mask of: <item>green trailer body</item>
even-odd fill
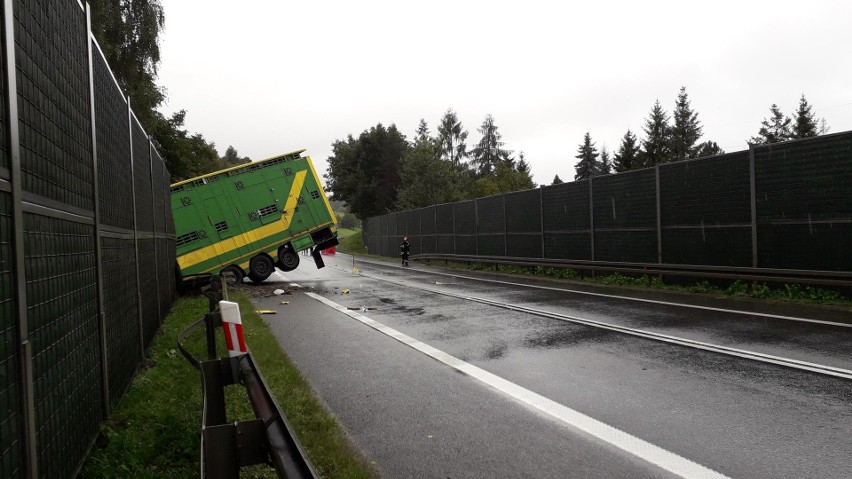
[[[301,157],[305,149],[219,171],[171,184],[171,203],[176,231],[177,265],[182,278],[229,271],[241,280],[244,275],[255,281],[262,281],[271,274],[276,266],[285,271],[295,269],[299,262],[299,251],[310,249],[318,268],[322,267],[321,250],[337,244],[336,219],[309,156]]]

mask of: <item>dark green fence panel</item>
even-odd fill
[[[446,254],[455,254],[455,248],[454,219],[453,204],[436,205],[437,213],[437,217],[436,222],[438,238],[437,239],[437,253]]]
[[[556,259],[568,259],[591,260],[590,206],[589,181],[585,180],[546,187],[542,188],[542,220],[544,231],[544,257]]]
[[[471,200],[452,204],[454,227],[454,254],[471,255],[477,254],[477,225],[476,200]]]
[[[751,237],[750,177],[748,151],[666,164],[659,166],[663,263],[732,266],[752,266]]]
[[[757,219],[757,237],[758,267],[848,271],[852,269],[852,170],[852,133],[847,132],[804,140],[754,148],[755,192]]]
[[[131,235],[127,238],[102,237],[102,268],[104,291],[104,302],[103,309],[106,325],[109,390],[112,403],[117,402],[129,385],[138,367],[141,357],[140,333],[137,304],[137,287],[135,253],[135,242]]]
[[[13,223],[12,218],[12,203],[11,194],[0,190],[0,477],[20,477],[22,472],[21,415],[21,402],[19,398],[19,358],[17,344],[17,315],[14,290],[15,275],[13,269],[15,255],[12,244]]]
[[[411,247],[411,254],[416,254],[423,251],[423,239],[421,235],[421,208],[404,213],[406,217],[406,229],[404,234],[408,236]]]
[[[13,63],[14,92],[0,81],[3,97],[17,115],[18,136],[10,129],[7,109],[0,109],[0,412],[0,477],[26,477],[34,474],[22,451],[32,448],[38,477],[74,477],[96,437],[107,406],[120,399],[142,359],[141,326],[148,344],[174,297],[174,229],[167,199],[169,174],[138,122],[129,123],[127,104],[87,27],[86,14],[80,3],[72,0],[8,2],[2,11],[14,28]],[[14,286],[19,281],[25,282],[26,314],[20,314]],[[20,385],[22,365],[31,364],[32,384]],[[32,386],[33,400],[25,405],[19,392]],[[12,196],[10,180],[20,178],[20,195]],[[16,234],[23,234],[23,249],[13,249],[12,240]],[[140,251],[143,285],[137,285],[137,255]],[[20,162],[12,163],[9,151],[20,146]],[[23,419],[32,410],[34,430]],[[23,210],[23,221],[15,221],[12,212]],[[32,349],[22,349],[21,340],[28,340]],[[19,272],[14,269],[20,261],[24,266]],[[1,51],[7,52],[5,34]],[[151,149],[157,161],[150,163]],[[131,163],[131,151],[139,160]],[[145,319],[140,326],[140,309]]]
[[[72,207],[87,211],[93,211],[92,186],[90,108],[88,82],[88,43],[83,12],[75,1],[43,2],[15,2],[15,41],[22,183],[24,191],[49,199],[65,208]]]
[[[141,232],[152,233],[154,225],[150,152],[148,139],[146,134],[133,115],[131,123],[134,184],[136,229]],[[147,264],[140,260],[140,264]]]
[[[436,206],[425,208],[420,210],[421,229],[422,241],[421,246],[422,248],[421,253],[437,253],[437,247],[436,220],[435,216],[436,212]]]
[[[102,415],[98,301],[94,228],[90,225],[25,213],[24,218],[29,335],[33,349],[33,372],[39,472],[42,477],[71,477],[98,433]]]
[[[132,231],[134,226],[133,207],[133,185],[130,170],[131,165],[128,114],[126,101],[113,79],[108,66],[98,50],[93,49],[93,74],[94,78],[96,126],[96,140],[98,156],[98,176],[100,219],[102,224]]]
[[[538,189],[524,191],[505,194],[506,222],[506,255],[512,257],[527,257],[538,258],[542,257],[542,228],[541,201],[542,191]]]
[[[594,225],[594,259],[600,261],[641,262],[657,262],[656,175],[653,168],[614,175],[596,177],[592,181]]]
[[[137,240],[138,257],[140,274],[140,284],[142,324],[143,342],[146,348],[150,345],[160,324],[157,292],[156,261],[156,246],[154,237],[148,236]]]
[[[506,252],[506,224],[504,196],[498,195],[475,200],[476,204],[476,243],[477,250],[459,254],[477,254],[487,256],[504,256]]]

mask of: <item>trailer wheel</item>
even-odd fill
[[[274,270],[275,266],[271,258],[265,254],[260,254],[250,259],[250,267],[249,278],[256,283],[261,282],[269,277]]]
[[[284,272],[294,271],[297,268],[300,262],[299,256],[289,245],[279,248],[278,254],[278,261],[275,265]]]
[[[234,284],[241,285],[245,276],[241,268],[232,265],[222,269],[220,273],[229,273],[233,275],[234,279]]]

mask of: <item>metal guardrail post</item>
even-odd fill
[[[12,220],[13,228],[12,241],[13,245],[15,278],[14,287],[17,320],[18,384],[22,430],[21,439],[24,460],[21,466],[25,476],[33,479],[38,477],[38,459],[36,445],[37,438],[36,434],[33,378],[32,345],[29,339],[27,304],[23,209],[22,159],[20,153],[20,139],[16,68],[14,0],[3,0],[3,46],[4,50],[3,79],[5,86],[6,139],[10,162],[10,178],[13,215]]]

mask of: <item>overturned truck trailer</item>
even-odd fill
[[[175,224],[178,274],[183,279],[222,272],[231,272],[240,283],[246,275],[255,283],[267,279],[276,267],[284,271],[291,271],[299,265],[299,252],[310,249],[318,269],[324,266],[320,251],[338,244],[335,217],[309,156],[301,157],[305,149],[219,171],[176,183],[171,185],[171,205]]]

